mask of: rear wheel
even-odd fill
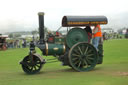
[[[89,71],[93,69],[96,65],[97,64],[98,56],[97,52],[94,46],[88,43],[84,42],[80,42],[76,44],[70,49],[68,57],[69,57],[69,62],[73,69],[75,69],[77,71]]]

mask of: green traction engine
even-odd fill
[[[37,47],[41,50],[43,55],[46,56],[52,55],[58,59],[58,61],[61,61],[63,66],[69,66],[75,70],[80,72],[89,71],[93,69],[96,65],[97,64],[101,64],[103,60],[103,45],[104,44],[100,43],[98,53],[97,51],[93,45],[91,43],[91,35],[92,31],[89,27],[88,29],[87,26],[93,26],[96,24],[107,24],[107,18],[104,16],[64,16],[62,20],[62,27],[66,27],[67,28],[67,32],[66,36],[52,36],[47,39],[48,40],[44,39],[45,32],[44,34],[44,14],[43,12],[39,12],[38,14],[39,18],[39,34],[40,40],[39,38],[39,43],[35,45],[33,41],[31,41],[30,46],[30,51],[28,55],[24,57],[24,58],[20,63],[24,72],[28,74],[34,74],[39,72],[44,64],[47,63],[49,63],[43,57],[36,53],[35,48],[36,47]]]

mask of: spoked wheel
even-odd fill
[[[75,69],[77,71],[89,71],[93,69],[96,65],[97,64],[98,56],[97,52],[94,46],[88,43],[82,42],[80,42],[76,44],[70,49],[68,57],[69,57],[69,62],[73,69]]]
[[[30,56],[27,56],[23,59],[24,60],[19,63],[22,64],[22,68],[25,73],[30,74],[34,74],[39,72],[42,67],[42,64],[44,64],[44,60],[42,59],[41,58],[39,55],[31,55],[32,57],[31,59]]]

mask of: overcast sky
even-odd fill
[[[29,31],[34,30],[38,28],[38,17],[37,13],[40,12],[45,12],[45,26],[52,30],[54,30],[58,29],[61,25],[61,21],[63,16],[66,15],[84,15],[104,15],[108,17],[108,19],[109,23],[105,26],[105,25],[101,27],[111,27],[115,29],[123,27],[128,27],[128,0],[0,0],[0,33],[18,31]]]

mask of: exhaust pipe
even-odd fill
[[[44,12],[40,12],[38,13],[39,19],[39,35],[40,39],[39,40],[40,44],[43,44],[44,42]]]

